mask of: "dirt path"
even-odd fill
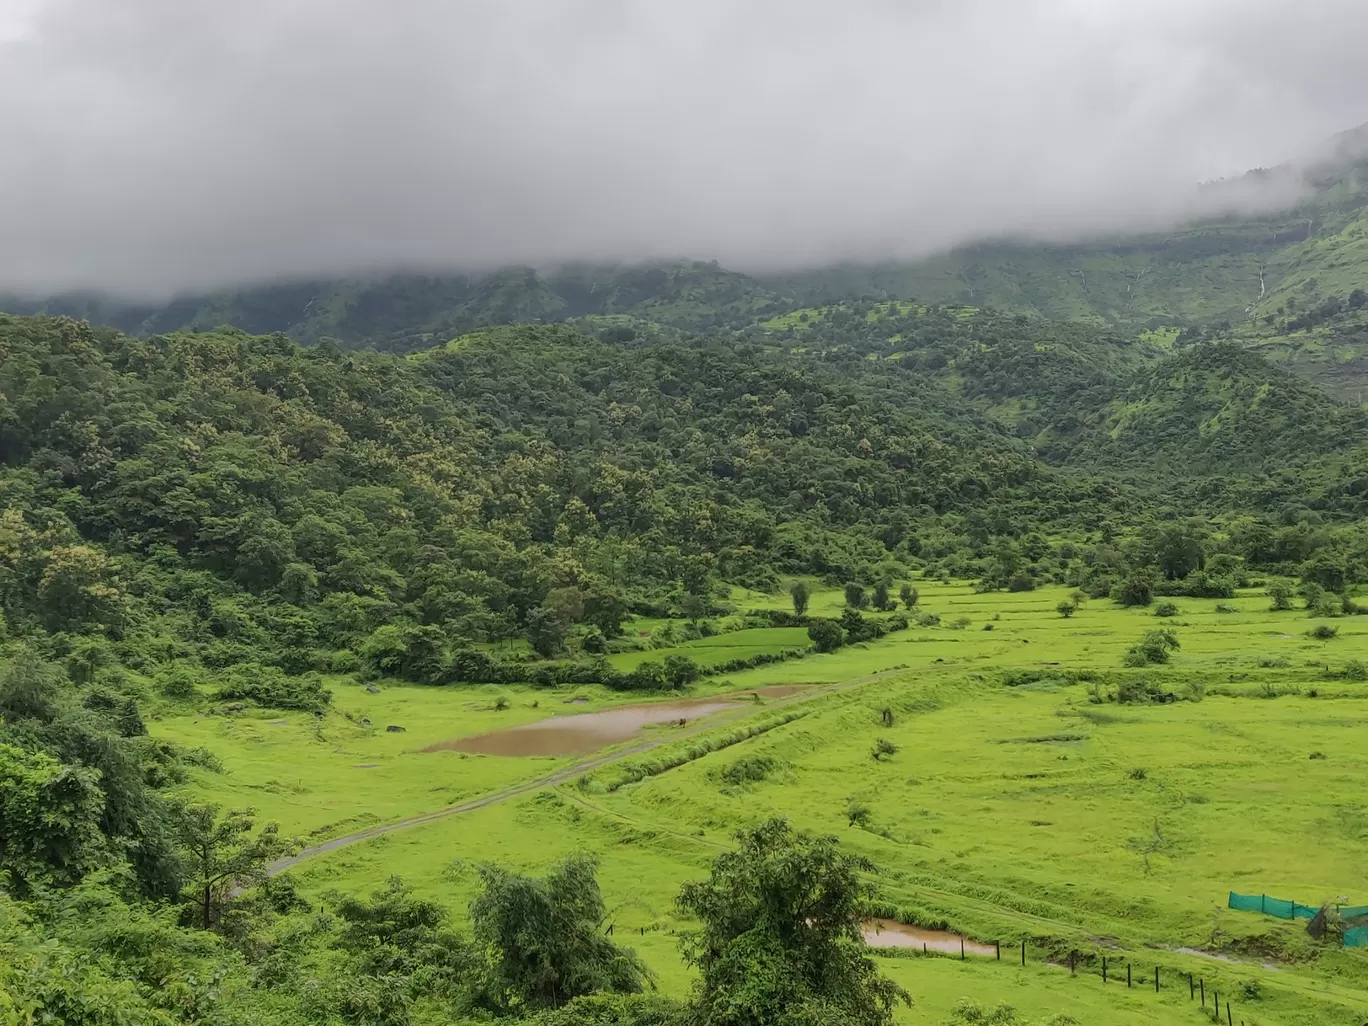
[[[851,689],[880,680],[903,671],[886,670],[859,678],[828,685],[819,685],[805,691],[760,705],[741,705],[735,710],[709,716],[678,732],[670,732],[559,769],[549,774],[460,803],[343,835],[304,849],[294,856],[278,860],[268,867],[268,874],[273,876],[314,857],[387,834],[488,807],[537,789],[558,785],[583,774],[667,744],[705,732],[763,710],[767,711],[807,702],[819,697]]]

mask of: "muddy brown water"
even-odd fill
[[[905,948],[959,955],[961,951],[961,935],[945,931],[925,929],[887,919],[877,919],[864,922],[862,932],[866,942],[870,947],[887,948]],[[963,949],[966,955],[995,957],[997,951],[996,946],[964,938]]]
[[[687,723],[753,701],[752,694],[767,698],[785,697],[803,690],[808,685],[779,685],[703,698],[623,706],[590,713],[552,716],[539,721],[462,738],[443,741],[424,748],[425,752],[452,750],[465,753],[507,756],[552,756],[586,754],[632,738],[648,725],[675,723],[682,719]]]

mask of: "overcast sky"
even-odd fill
[[[1194,182],[1297,156],[1330,134],[1368,120],[1368,2],[1360,0],[287,0],[0,0],[0,292],[96,287],[141,298],[252,281],[411,267],[481,270],[503,264],[686,256],[753,270],[923,254],[969,240],[1012,233],[1056,237],[1171,222],[1192,212]]]

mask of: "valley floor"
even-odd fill
[[[339,689],[328,717],[256,713],[170,718],[150,725],[154,734],[212,750],[225,770],[196,776],[195,792],[232,806],[252,806],[310,844],[561,774],[564,781],[531,787],[485,807],[332,850],[290,870],[304,893],[368,891],[393,874],[461,913],[474,890],[476,865],[488,859],[533,872],[576,850],[597,853],[616,936],[640,950],[669,994],[684,994],[692,979],[677,954],[675,896],[682,881],[699,878],[736,829],[779,813],[805,829],[831,833],[872,861],[886,915],[1002,943],[1003,961],[882,955],[879,963],[917,999],[905,1022],[939,1024],[961,997],[1012,1004],[1031,1016],[1065,1012],[1082,1023],[1199,1022],[1187,974],[1233,1002],[1232,1021],[1263,1024],[1360,1023],[1368,1019],[1368,952],[1318,944],[1297,924],[1226,909],[1227,892],[1264,893],[1309,904],[1368,901],[1368,682],[1353,680],[1368,655],[1368,617],[1310,621],[1304,611],[1271,612],[1261,590],[1220,601],[1179,598],[1174,618],[1091,600],[1066,620],[1055,611],[1064,589],[978,595],[963,584],[920,583],[922,607],[941,615],[941,627],[910,629],[864,645],[739,672],[697,688],[698,695],[788,683],[821,685],[804,693],[743,704],[681,729],[653,726],[594,759],[602,764],[568,774],[584,757],[514,758],[422,750],[446,739],[642,700],[590,687],[572,691],[496,687]],[[1121,654],[1146,631],[1162,624],[1175,628],[1182,646],[1168,665],[1122,671]],[[1142,705],[1115,701],[1119,683],[1139,679],[1180,700]],[[770,728],[714,751],[705,742],[749,724]],[[737,594],[741,607],[779,606],[785,597]],[[814,613],[831,612],[840,599],[825,591],[814,596]],[[1309,638],[1308,629],[1327,622],[1338,630],[1327,642]],[[878,739],[891,742],[892,754],[873,755]],[[1102,955],[1111,963],[1111,982],[1100,980]]]

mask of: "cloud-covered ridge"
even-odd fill
[[[916,256],[989,235],[1058,238],[1168,224],[1201,213],[1209,195],[1193,183],[1305,153],[1336,130],[1368,119],[1368,4],[1351,0],[925,0],[233,0],[25,0],[0,21],[0,292],[95,288],[149,298],[231,284],[402,267],[481,270],[508,263],[703,257],[748,270],[789,268],[836,260]],[[1238,192],[1240,204],[1268,204],[1267,191]]]

